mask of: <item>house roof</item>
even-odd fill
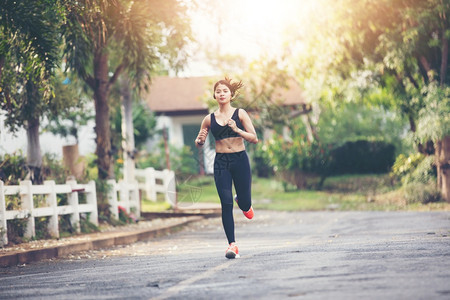
[[[201,97],[205,95],[205,93],[208,89],[208,77],[190,77],[186,78],[176,77],[153,77],[148,93],[144,97],[151,110],[157,113],[167,113],[197,111],[207,112],[208,108],[207,104],[201,101]]]
[[[213,95],[212,86],[215,78],[205,77],[157,77],[153,78],[148,92],[144,94],[144,98],[148,104],[151,110],[159,114],[178,114],[201,113],[208,112],[208,107],[206,103],[201,100],[207,97]],[[291,80],[288,84],[289,88],[278,89],[274,92],[273,97],[275,101],[283,100],[283,105],[297,105],[305,103],[304,96],[301,89],[295,81]]]

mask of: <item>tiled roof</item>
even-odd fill
[[[152,80],[148,93],[144,94],[144,98],[148,104],[151,110],[157,113],[168,113],[196,111],[207,111],[208,107],[201,99],[213,96],[212,88],[216,79],[207,77],[189,77],[185,78],[177,77],[155,77]],[[279,101],[280,99],[284,100],[284,105],[291,105],[302,104],[305,102],[303,94],[299,86],[293,80],[289,83],[290,89],[280,89],[274,93],[274,100]]]
[[[152,79],[148,94],[144,96],[147,103],[152,111],[157,112],[191,111],[206,110],[208,109],[206,103],[202,102],[200,98],[205,95],[206,92],[212,88],[208,86],[208,78],[204,77],[191,77],[187,78],[171,77],[156,77]]]

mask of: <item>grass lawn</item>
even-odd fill
[[[273,178],[253,178],[252,191],[253,204],[256,209],[295,211],[328,210],[445,210],[450,210],[450,203],[443,202],[424,204],[419,203],[407,204],[402,195],[401,190],[395,189],[391,184],[388,175],[350,175],[327,178],[322,190],[298,190],[291,186],[286,192],[282,183]],[[196,202],[219,203],[219,200],[212,176],[206,176],[187,181],[177,186],[178,196],[178,203],[185,204]],[[163,195],[158,195],[158,202],[142,201],[143,211],[163,211],[171,208],[164,201]]]

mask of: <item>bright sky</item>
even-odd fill
[[[205,64],[204,59],[200,54],[203,48],[225,54],[241,55],[249,60],[253,60],[263,55],[270,56],[276,55],[282,52],[285,43],[296,42],[291,39],[296,39],[307,31],[309,22],[316,17],[321,18],[321,6],[325,0],[230,0],[226,1],[198,0],[201,9],[193,14],[192,21],[192,28],[200,48],[195,50],[196,56],[187,69],[187,75],[197,76],[196,72],[200,73],[211,72]]]

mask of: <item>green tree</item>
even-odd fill
[[[86,126],[90,120],[94,119],[94,114],[89,106],[90,100],[82,93],[82,83],[74,76],[68,76],[60,71],[55,73],[56,75],[53,86],[57,106],[56,104],[51,107],[51,113],[48,117],[48,124],[42,129],[67,139],[73,138],[75,144],[79,144],[79,130],[81,126]]]
[[[450,81],[448,74],[449,68],[448,40],[450,36],[449,22],[450,0],[365,0],[359,1],[345,0],[336,2],[328,1],[321,14],[325,17],[316,21],[311,19],[311,30],[303,36],[300,42],[291,44],[286,51],[295,51],[295,47],[300,43],[302,47],[291,68],[296,77],[303,85],[308,96],[312,100],[329,103],[328,107],[333,108],[347,102],[363,105],[375,105],[399,112],[408,122],[410,131],[420,152],[431,154],[438,148],[445,150],[445,146],[432,147],[436,145],[444,145],[449,133],[448,123],[430,119],[446,115],[447,91]],[[445,159],[436,163],[441,170],[438,174],[438,183],[446,199],[450,200],[449,196],[450,180],[443,170],[447,167],[449,154],[437,154]],[[433,106],[436,101],[442,104]]]
[[[66,45],[65,51],[67,55],[70,68],[76,71],[92,90],[95,104],[96,141],[97,145],[96,153],[98,158],[97,163],[100,179],[113,178],[113,159],[111,143],[110,118],[110,102],[109,97],[112,86],[122,73],[126,73],[137,86],[147,82],[150,76],[150,71],[160,64],[164,58],[170,59],[175,67],[180,67],[184,61],[184,57],[181,51],[189,37],[189,28],[184,15],[187,6],[177,0],[129,1],[83,0],[85,1],[67,1],[65,5],[67,12],[67,22],[65,27]]]
[[[338,18],[349,20],[352,25],[344,29],[349,35],[344,34],[349,61],[359,69],[371,70],[383,87],[387,88],[394,97],[393,105],[403,113],[408,118],[411,130],[416,138],[420,151],[430,154],[439,148],[444,152],[446,147],[432,147],[437,144],[443,144],[450,134],[448,120],[443,122],[429,120],[430,116],[438,117],[448,111],[448,95],[447,90],[450,85],[448,40],[450,36],[450,0],[435,0],[423,1],[415,0],[401,1],[397,0],[371,1],[360,1],[356,4],[352,2],[352,9],[347,11],[341,10]],[[436,159],[440,156],[447,158],[441,161],[437,160],[439,188],[443,191],[443,197],[450,201],[450,176],[446,174],[445,170],[448,165],[449,153],[435,153]],[[445,105],[436,105],[431,107],[436,101]],[[422,124],[422,128],[418,129],[418,124]],[[351,3],[347,1],[348,8]]]
[[[52,90],[53,76],[54,70],[60,61],[59,48],[61,41],[59,29],[62,19],[61,8],[58,1],[54,0],[24,1],[5,1],[0,3],[0,89],[1,109],[7,112],[7,125],[13,133],[17,128],[24,126],[27,133],[27,164],[30,169],[31,179],[35,181],[42,180],[40,172],[42,161],[39,138],[40,118],[50,111],[47,109],[55,103]]]

